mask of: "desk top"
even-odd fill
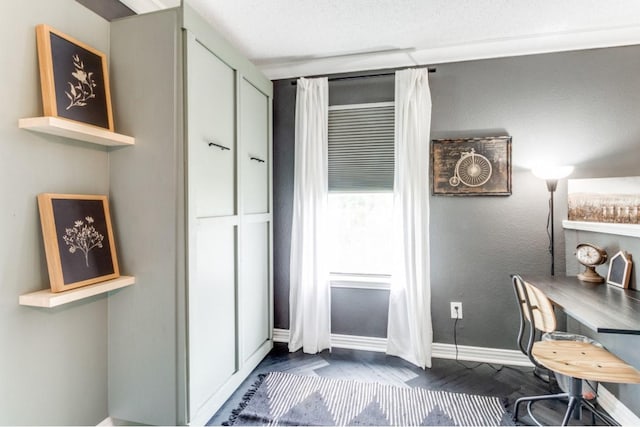
[[[566,313],[594,331],[601,333],[611,333],[640,335],[640,291],[618,288],[605,283],[597,284],[582,282],[575,277],[557,276],[523,276],[524,280],[541,290],[554,304],[563,308]]]

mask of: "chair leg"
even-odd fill
[[[545,400],[551,400],[565,398],[569,397],[569,393],[557,393],[559,394],[547,395],[534,396],[528,397],[524,397],[517,399],[515,403],[514,415],[516,422],[518,419],[519,405],[524,402],[531,402]]]
[[[567,426],[572,413],[574,412],[574,409],[578,409],[579,408],[580,398],[578,397],[570,396],[568,405],[567,410],[563,419],[561,426]]]
[[[592,413],[592,417],[596,417],[605,424],[614,426],[619,425],[616,420],[597,408],[593,403],[587,400],[582,398],[582,380],[576,378],[572,378],[569,392],[550,395],[546,395],[527,397],[523,397],[516,400],[515,404],[514,413],[515,421],[518,421],[519,407],[521,403],[529,402],[529,411],[531,408],[531,404],[536,401],[569,398],[568,406],[561,425],[566,427],[572,415],[577,420],[581,420],[582,405]],[[537,425],[538,423],[530,412],[530,416]]]
[[[582,406],[581,402],[583,401],[582,394],[582,379],[575,378],[571,378],[570,390],[569,393],[571,397],[577,399],[577,405],[574,410],[574,419],[577,420],[581,419],[582,411]]]
[[[545,368],[540,368],[536,366],[535,366],[533,371],[533,375],[539,379],[546,383],[551,383],[551,379],[553,374],[547,369]]]
[[[614,426],[619,425],[618,422],[607,414],[600,410],[592,403],[586,400],[583,400],[582,403],[592,414],[595,417],[599,418],[603,422],[608,425]]]

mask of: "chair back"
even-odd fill
[[[525,315],[534,328],[542,332],[552,332],[556,330],[557,324],[553,306],[544,293],[534,286],[520,278],[524,290],[525,304]]]
[[[553,332],[556,328],[556,319],[552,304],[546,296],[539,290],[524,280],[518,275],[513,275],[512,279],[514,290],[518,305],[520,317],[520,326],[517,339],[518,345],[520,349],[536,366],[540,366],[531,353],[536,334],[536,330],[543,332]],[[527,329],[529,330],[527,342],[523,341],[524,336]],[[528,323],[529,327],[525,327]]]

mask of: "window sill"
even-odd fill
[[[390,290],[391,284],[391,276],[387,275],[368,275],[346,274],[331,273],[329,277],[331,288],[365,289],[380,290]]]

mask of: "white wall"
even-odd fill
[[[17,127],[18,118],[42,115],[35,35],[35,24],[46,23],[104,52],[109,51],[109,23],[73,0],[3,0],[0,6],[0,40],[4,41],[0,54],[0,91],[2,98],[0,105],[0,409],[0,425],[75,425],[94,425],[107,417],[107,302],[104,296],[74,303],[54,309],[44,309],[18,306],[18,295],[48,287],[48,278],[35,195],[42,192],[109,194],[108,154],[105,149],[21,130]]]

